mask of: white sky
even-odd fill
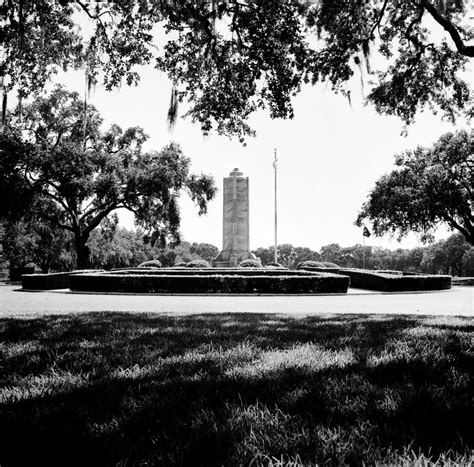
[[[296,246],[306,246],[316,250],[325,244],[334,243],[346,246],[362,243],[361,229],[354,226],[358,211],[378,178],[393,169],[394,154],[421,145],[431,146],[444,132],[458,130],[462,123],[456,127],[429,113],[418,116],[416,123],[408,128],[408,137],[400,136],[403,124],[398,118],[379,116],[372,107],[363,106],[359,76],[355,76],[352,94],[352,108],[344,97],[335,95],[322,85],[303,87],[302,91],[294,100],[295,116],[294,120],[271,120],[266,111],[260,111],[252,117],[250,124],[257,132],[257,138],[249,138],[245,147],[238,142],[216,134],[204,138],[198,124],[179,118],[172,135],[168,131],[166,118],[170,96],[171,84],[165,76],[150,66],[140,69],[141,82],[137,87],[124,86],[111,92],[98,85],[89,100],[101,113],[105,120],[105,125],[116,123],[124,128],[137,125],[142,126],[150,137],[146,149],[160,149],[172,140],[181,144],[184,154],[191,158],[193,172],[203,172],[213,176],[219,189],[217,196],[209,205],[208,214],[199,218],[198,210],[185,195],[181,200],[182,220],[181,229],[184,240],[210,243],[222,248],[222,181],[236,166],[249,177],[250,193],[250,249],[272,245],[274,241],[274,173],[272,164],[275,147],[278,152],[278,243],[290,243]],[[410,248],[418,244],[417,236],[411,235],[400,243],[390,237],[366,239],[366,244],[391,248]],[[60,73],[57,80],[73,90],[84,93],[84,75],[77,72]],[[133,216],[125,212],[120,214],[121,225],[133,229]],[[445,238],[449,233],[442,227],[436,237]]]

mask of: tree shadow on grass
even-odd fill
[[[474,383],[472,369],[474,365],[472,320],[453,319],[449,322],[417,317],[351,315],[296,318],[266,314],[237,314],[184,316],[110,313],[90,313],[25,320],[0,319],[0,465],[133,465],[137,464],[220,465],[248,464],[253,460],[264,462],[272,456],[293,459],[298,455],[303,462],[357,463],[377,460],[391,450],[412,448],[435,456],[449,451],[460,452],[474,445],[472,432]]]

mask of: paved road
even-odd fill
[[[332,313],[422,314],[437,315],[455,315],[474,316],[474,287],[455,287],[451,290],[426,293],[400,293],[396,294],[368,293],[351,289],[347,295],[319,296],[212,296],[128,295],[102,294],[101,295],[68,293],[64,291],[32,292],[23,291],[17,286],[0,285],[0,317],[9,317],[49,313],[56,314],[93,311],[199,313],[210,312],[214,313],[231,312],[309,314]]]

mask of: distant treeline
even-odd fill
[[[314,251],[308,248],[300,247],[295,247],[290,244],[278,245],[278,262],[285,266],[292,268],[297,266],[301,262],[306,260],[323,261],[335,263],[342,267],[365,268],[375,270],[397,270],[409,272],[419,272],[433,274],[449,274],[459,276],[474,276],[474,247],[470,246],[461,234],[453,234],[447,239],[425,246],[421,246],[410,249],[401,249],[392,250],[379,247],[356,245],[348,247],[342,247],[336,243],[323,246],[319,251]],[[274,261],[274,247],[259,248],[253,252],[265,264]]]
[[[349,247],[342,247],[336,243],[325,245],[318,252],[306,247],[296,247],[290,244],[278,245],[278,262],[287,267],[294,268],[301,262],[308,260],[333,262],[343,267],[351,267],[373,269],[386,269],[434,274],[440,273],[461,276],[474,276],[474,248],[469,245],[460,234],[453,234],[448,239],[439,241],[433,244],[407,249],[400,248],[395,250],[357,244]],[[134,267],[144,261],[157,258],[165,268],[180,262],[186,262],[196,259],[203,259],[209,262],[218,254],[219,248],[209,243],[193,243],[182,241],[179,245],[162,247],[148,243],[143,232],[117,227],[116,222],[109,220],[92,232],[88,245],[90,252],[91,267],[105,269]],[[8,260],[12,266],[23,266],[29,263],[33,263],[44,272],[70,270],[77,267],[72,238],[63,232],[49,230],[42,224],[33,229],[19,223],[3,234],[4,259]],[[261,247],[252,251],[264,265],[274,261],[274,247],[265,248]]]

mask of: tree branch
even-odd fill
[[[114,203],[102,211],[97,214],[83,230],[82,234],[87,237],[100,223],[110,212],[116,209],[116,204]]]
[[[66,212],[68,214],[72,217],[74,217],[74,214],[70,207],[58,196],[55,195],[49,191],[45,190],[41,192],[46,196],[59,203]]]
[[[87,6],[82,2],[78,0],[76,0],[76,2],[81,8],[89,17],[90,18],[94,20],[99,20],[102,15],[108,14],[113,18],[110,10],[103,11],[102,13],[95,15],[92,14],[89,10]]]
[[[413,19],[411,23],[409,25],[404,34],[407,39],[414,44],[417,49],[422,53],[424,52],[425,46],[418,38],[418,37],[412,35],[411,32],[415,25],[420,23],[422,19],[424,13],[424,9],[423,8],[419,8],[419,13],[417,17]]]
[[[67,230],[72,232],[74,231],[72,227],[71,226],[66,224],[62,224],[61,222],[58,222],[56,218],[52,216],[50,216],[45,213],[43,213],[42,216],[43,217],[46,219],[47,219],[55,225],[62,229]]]
[[[443,217],[450,226],[456,229],[460,232],[467,238],[469,237],[469,232],[462,226],[451,216],[447,213],[445,212],[441,212],[441,217]]]
[[[430,14],[434,20],[444,28],[450,35],[459,53],[465,56],[470,57],[474,57],[474,45],[466,45],[463,40],[458,30],[454,24],[446,18],[440,14],[435,6],[431,4],[428,0],[423,0],[422,5]]]
[[[388,0],[385,0],[383,5],[380,11],[380,13],[372,28],[370,32],[369,39],[373,39],[373,36],[376,28],[380,27],[381,22],[385,13],[386,8],[388,3]]]

